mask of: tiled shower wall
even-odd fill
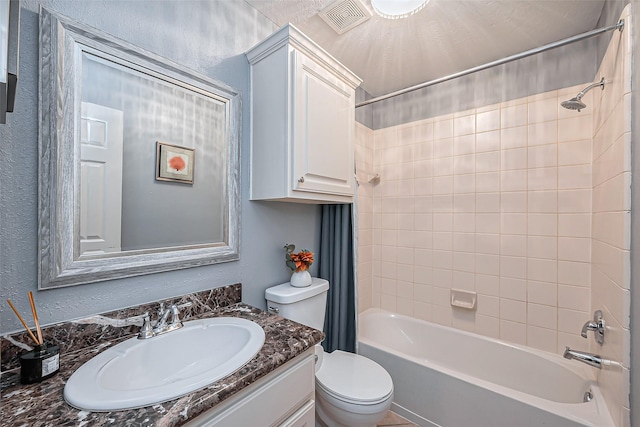
[[[559,102],[576,95],[583,85],[380,130],[373,132],[373,170],[381,175],[379,182],[370,184],[373,188],[371,305],[403,314],[554,352],[562,351],[565,345],[587,349],[589,343],[579,337],[580,327],[590,316],[591,159],[592,107],[579,112],[560,109]],[[451,288],[477,292],[477,310],[473,311],[452,307],[449,300]],[[360,237],[361,255],[366,252],[366,217]],[[360,285],[361,300],[369,297]],[[584,99],[587,104],[592,103],[591,92]],[[364,274],[365,266],[361,265],[360,278]],[[360,310],[369,306],[361,301]],[[361,135],[367,134],[359,125]]]
[[[630,270],[631,176],[631,49],[629,5],[621,14],[626,26],[623,33],[616,32],[613,36],[595,79],[605,78],[605,89],[594,91],[594,108],[592,237],[591,244],[592,260],[591,275],[592,279],[591,302],[592,310],[601,309],[608,326],[603,347],[591,341],[591,350],[607,359],[617,362],[603,368],[599,373],[598,381],[604,392],[605,399],[616,426],[630,426],[629,396],[630,340]]]

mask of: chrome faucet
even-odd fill
[[[178,307],[174,304],[170,305],[166,310],[162,302],[158,314],[159,319],[154,329],[155,335],[160,335],[164,333],[169,332],[181,328],[183,325],[179,318],[179,312]],[[167,323],[169,316],[172,316],[171,322]]]
[[[179,317],[179,307],[174,304],[165,309],[164,303],[161,303],[158,312],[158,320],[153,328],[148,311],[143,314],[143,325],[138,335],[138,339],[146,339],[172,331],[181,328],[183,324]],[[189,306],[192,304],[188,303],[182,306]],[[172,320],[168,322],[170,315]]]
[[[594,331],[594,338],[598,344],[603,345],[604,341],[605,326],[605,322],[603,318],[601,310],[594,311],[593,321],[589,321],[584,324],[581,331],[581,336],[586,339],[587,337],[587,333],[589,330]]]
[[[601,356],[590,353],[572,350],[567,346],[564,352],[563,357],[569,360],[574,359],[594,367],[601,369],[605,361],[605,360],[600,357]]]

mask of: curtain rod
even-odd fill
[[[624,27],[624,20],[620,20],[617,24],[597,29],[564,39],[500,59],[471,68],[443,77],[429,81],[367,100],[356,104],[355,108],[361,107],[420,89],[437,84],[500,65],[530,56],[555,48],[596,36],[609,31],[616,30],[622,31]]]

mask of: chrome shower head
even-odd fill
[[[603,91],[605,84],[605,79],[601,78],[599,82],[591,84],[581,91],[577,96],[566,101],[561,102],[561,107],[571,110],[576,110],[579,112],[584,108],[586,108],[586,104],[584,104],[581,100],[585,95],[588,91],[596,87],[600,86]]]
[[[586,103],[585,105],[578,97],[575,97],[571,99],[566,101],[561,102],[561,106],[564,108],[571,110],[577,110],[579,113],[581,109],[582,109],[586,107]]]

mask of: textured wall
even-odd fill
[[[131,0],[85,1],[51,0],[39,2],[32,0],[22,2],[19,81],[15,112],[8,115],[7,124],[0,127],[0,299],[12,298],[22,313],[30,312],[26,293],[37,288],[37,177],[38,9],[40,5],[89,25],[225,83],[239,90],[243,95],[242,158],[242,201],[240,261],[101,283],[37,292],[35,296],[41,321],[46,324],[233,283],[243,282],[243,301],[260,307],[264,306],[264,288],[289,280],[288,272],[283,263],[282,244],[289,242],[317,251],[319,240],[319,211],[316,206],[248,201],[249,106],[247,102],[248,66],[244,52],[277,29],[273,24],[243,1],[137,1]],[[0,307],[0,333],[20,329],[20,324],[4,302]]]

